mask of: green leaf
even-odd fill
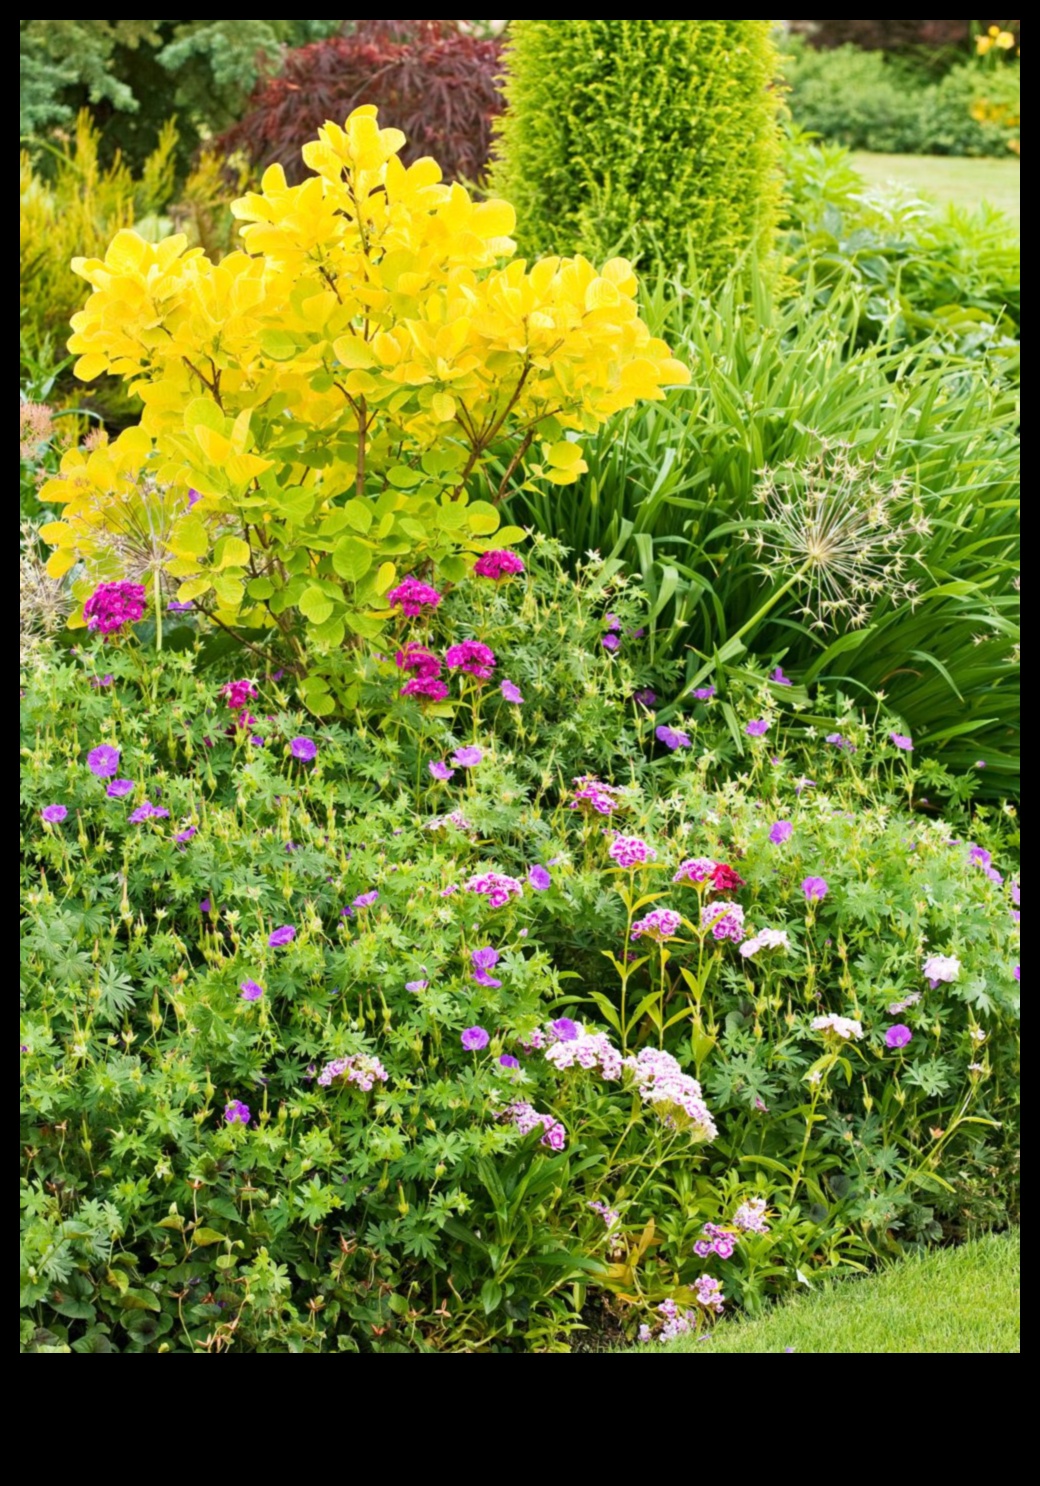
[[[190,1236],[191,1243],[195,1246],[206,1246],[225,1241],[226,1235],[212,1228],[202,1227],[193,1231]]]
[[[301,596],[298,606],[300,610],[313,625],[321,625],[331,617],[335,606],[333,602],[323,590],[316,586],[311,586]]]
[[[373,554],[371,549],[354,537],[344,537],[333,550],[332,559],[333,566],[337,574],[346,581],[355,583],[367,573],[373,564]]]
[[[261,602],[269,598],[275,593],[275,585],[269,578],[262,576],[252,579],[249,583],[246,590],[250,598]]]
[[[485,1280],[481,1288],[481,1301],[485,1314],[489,1315],[496,1310],[501,1302],[503,1294],[501,1284],[490,1278]]]
[[[296,337],[285,331],[272,329],[261,331],[258,338],[261,348],[266,356],[275,361],[283,361],[291,359],[297,354],[298,346]]]

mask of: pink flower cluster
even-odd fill
[[[345,1084],[353,1084],[363,1091],[370,1091],[375,1081],[386,1082],[388,1077],[386,1070],[379,1059],[365,1054],[355,1054],[347,1057],[335,1059],[326,1064],[317,1078],[317,1083],[322,1086],[330,1086],[335,1079],[342,1079]]]
[[[763,1234],[769,1232],[769,1224],[765,1221],[766,1203],[765,1198],[747,1198],[737,1209],[732,1218],[733,1226],[744,1232],[753,1232]]]
[[[490,907],[497,908],[507,905],[511,896],[521,897],[523,892],[521,883],[513,877],[492,871],[472,876],[464,885],[467,891],[483,895],[488,898]]]
[[[521,1135],[529,1134],[541,1125],[543,1133],[540,1143],[556,1151],[563,1151],[566,1143],[566,1131],[563,1125],[551,1115],[539,1112],[529,1103],[518,1100],[502,1111],[499,1117],[515,1125]]]
[[[631,1071],[642,1102],[654,1108],[665,1124],[677,1129],[687,1129],[693,1139],[701,1141],[715,1140],[717,1129],[703,1098],[701,1087],[697,1080],[683,1072],[675,1058],[662,1050],[648,1047],[624,1061],[624,1067]]]
[[[704,1273],[695,1282],[694,1287],[697,1299],[700,1305],[719,1314],[724,1310],[724,1298],[720,1281]]]
[[[228,708],[237,712],[247,705],[249,701],[256,698],[258,694],[257,688],[251,680],[243,679],[229,682],[221,688],[221,694],[225,697]]]
[[[706,1223],[703,1229],[704,1237],[693,1243],[693,1251],[696,1256],[703,1259],[713,1254],[725,1261],[732,1256],[739,1236],[712,1223]]]
[[[739,943],[743,935],[744,911],[740,905],[726,901],[705,904],[701,911],[701,929],[710,929],[713,938],[720,941],[726,939]]]
[[[712,880],[717,864],[713,859],[706,857],[697,857],[683,862],[673,876],[673,883],[688,881],[694,884],[701,884]]]
[[[144,614],[146,603],[146,590],[143,585],[127,582],[101,583],[84,605],[83,613],[89,629],[99,631],[104,637],[117,632],[125,625],[138,622]]]
[[[436,608],[442,600],[442,595],[430,586],[418,580],[412,576],[408,576],[387,594],[387,602],[392,607],[400,608],[404,615],[410,618],[416,618],[424,608]]]
[[[425,700],[443,700],[448,694],[448,687],[440,678],[442,666],[440,659],[422,645],[411,641],[404,649],[396,652],[395,661],[398,668],[410,674],[410,678],[401,689],[401,695],[418,697]]]
[[[656,860],[656,850],[639,837],[619,835],[615,837],[608,850],[608,855],[620,868],[628,868]]]
[[[591,1071],[598,1071],[604,1080],[617,1080],[622,1076],[623,1064],[620,1052],[616,1049],[605,1034],[587,1032],[580,1023],[575,1025],[577,1035],[554,1041],[545,1052],[545,1060],[561,1072],[576,1066]],[[550,1024],[550,1035],[554,1035]]]
[[[449,647],[445,653],[445,663],[450,670],[457,670],[471,675],[479,681],[489,680],[497,662],[494,652],[480,641],[466,640]]]
[[[633,923],[631,931],[631,940],[637,940],[644,936],[652,938],[659,942],[674,937],[678,932],[682,922],[681,915],[676,911],[666,908],[657,908],[648,913],[644,918]]]
[[[515,552],[505,549],[498,549],[485,552],[478,559],[473,570],[475,575],[497,581],[523,572],[525,568],[524,562]]]
[[[620,787],[603,783],[593,776],[581,776],[573,780],[575,787],[574,796],[568,807],[572,809],[590,809],[598,814],[609,816],[624,803],[625,791]]]

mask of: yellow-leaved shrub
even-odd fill
[[[70,453],[40,499],[64,504],[64,520],[45,527],[54,574],[97,559],[113,482],[144,481],[165,501],[165,567],[189,599],[229,628],[277,625],[296,652],[303,697],[316,712],[329,712],[352,701],[351,636],[378,639],[389,616],[384,596],[398,577],[415,569],[450,583],[463,579],[482,550],[519,541],[521,530],[500,527],[495,503],[468,498],[472,480],[489,456],[504,462],[507,482],[526,460],[527,476],[566,485],[583,471],[580,439],[614,413],[689,377],[638,316],[632,268],[619,258],[597,269],[583,257],[512,262],[514,211],[504,201],[475,202],[459,184],[446,186],[433,159],[401,165],[402,133],[379,127],[374,108],[364,106],[303,149],[313,177],[291,188],[277,165],[264,174],[261,190],[233,203],[244,247],[214,263],[178,235],[152,245],[130,231],[118,232],[103,259],[74,260],[74,267],[94,288],[69,340],[80,378],[116,373],[144,403],[139,425],[92,454]]]

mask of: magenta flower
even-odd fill
[[[278,948],[286,946],[292,942],[296,934],[295,926],[284,925],[273,930],[268,939],[269,947]]]
[[[156,806],[146,799],[128,818],[130,823],[139,824],[151,819],[169,818],[170,813],[167,809]]]
[[[660,942],[675,936],[681,927],[682,918],[678,912],[665,908],[657,908],[646,914],[644,918],[633,923],[630,936],[633,941],[645,936]]]
[[[719,901],[703,905],[701,912],[700,925],[702,929],[710,929],[712,937],[718,940],[729,939],[738,944],[743,937],[744,911],[740,905],[732,902]]]
[[[749,721],[745,728],[746,735],[753,737],[761,737],[767,732],[770,724],[767,719],[762,718]]]
[[[473,970],[473,978],[477,983],[490,988],[497,988],[503,985],[501,981],[492,977],[489,972],[494,968],[499,959],[499,953],[493,948],[488,946],[473,950],[470,957]]]
[[[463,768],[472,768],[480,764],[483,758],[483,750],[475,745],[465,745],[455,750],[451,757],[452,763]]]
[[[972,845],[968,853],[968,860],[976,864],[985,869],[990,868],[992,861],[991,853],[984,848],[977,845]]]
[[[482,554],[475,564],[473,571],[476,576],[490,579],[497,581],[523,572],[525,566],[522,559],[515,553],[509,550],[502,549],[488,551]]]
[[[602,647],[612,652],[618,650],[620,646],[620,639],[615,633],[607,633],[602,638],[601,643]]]
[[[184,830],[174,836],[175,841],[179,843],[185,843],[190,840],[197,832],[197,827],[194,825],[190,825]]]
[[[461,1044],[466,1051],[478,1051],[487,1046],[490,1040],[488,1032],[478,1024],[464,1030],[461,1034]]]
[[[776,684],[788,686],[793,684],[792,680],[784,675],[782,668],[778,665],[771,674],[769,679]]]
[[[254,683],[248,679],[227,682],[221,689],[221,694],[225,697],[228,708],[234,711],[239,711],[246,706],[249,701],[255,699],[258,695],[258,690]]]
[[[401,691],[401,696],[412,696],[428,701],[442,701],[449,695],[449,688],[445,682],[435,677],[416,677],[406,682]]]
[[[620,867],[626,869],[636,865],[654,861],[656,857],[656,850],[640,838],[617,835],[608,849],[608,855]]]
[[[514,1056],[507,1054],[503,1054],[498,1058],[499,1065],[510,1070],[521,1067],[519,1060]]]
[[[405,989],[412,993],[417,993],[429,987],[429,980],[421,979],[405,983]]]
[[[718,865],[713,858],[700,857],[688,859],[681,863],[672,880],[676,883],[687,881],[696,884],[702,884],[712,879]]]
[[[662,724],[655,729],[655,737],[669,749],[673,751],[691,746],[691,740],[685,732]]]
[[[445,653],[445,663],[450,670],[462,671],[481,681],[490,679],[497,662],[494,653],[489,647],[478,641],[466,640],[449,647]]]
[[[240,998],[248,1002],[256,1001],[262,997],[264,988],[250,978],[241,983],[240,990]]]
[[[529,868],[527,879],[532,888],[538,891],[543,891],[549,888],[551,884],[551,876],[545,867],[539,864],[534,864]]]
[[[174,613],[183,613],[192,612],[195,606],[192,601],[183,601],[172,600],[167,605],[167,611]]]
[[[105,688],[109,686],[113,683],[114,677],[109,673],[104,676],[99,678],[92,678],[91,683],[91,688]]]
[[[379,897],[379,893],[376,889],[359,895],[353,899],[352,906],[359,909],[367,908],[375,904]]]
[[[820,876],[808,876],[802,882],[801,886],[808,902],[820,902],[827,894],[829,890],[827,882]]]
[[[889,736],[891,741],[896,748],[908,752],[913,750],[912,738],[896,732],[890,732]]]
[[[131,793],[134,788],[134,781],[126,779],[114,779],[109,782],[106,789],[106,793],[109,797],[116,798],[122,798]]]
[[[435,779],[443,782],[447,782],[453,777],[455,770],[448,766],[447,762],[441,761],[430,761],[428,764],[428,770],[431,776]]]
[[[209,915],[212,910],[211,900],[209,898],[205,898],[199,901],[200,912],[205,915]]]
[[[412,576],[408,576],[397,586],[388,592],[387,601],[390,606],[400,608],[405,616],[412,618],[417,617],[424,608],[437,608],[443,596],[430,586],[418,580]]]
[[[620,631],[621,627],[621,621],[618,615],[609,611],[604,617],[603,623],[608,631]]]
[[[655,693],[649,688],[643,688],[634,692],[632,696],[632,700],[646,708],[651,709],[655,707],[657,698]]]
[[[506,702],[515,705],[522,705],[524,702],[524,698],[518,686],[512,681],[504,678],[500,685],[500,691],[503,697]]]
[[[1020,982],[1020,965],[1016,964],[1013,971],[1013,977],[1016,981]]]
[[[912,1039],[912,1033],[909,1027],[903,1024],[894,1024],[887,1029],[885,1036],[885,1044],[890,1049],[900,1049],[906,1046]]]
[[[696,688],[692,694],[695,699],[702,701],[709,701],[715,697],[716,693],[716,688],[713,684],[705,687]]]
[[[429,680],[439,676],[441,669],[441,661],[425,647],[414,642],[410,642],[403,651],[399,650],[395,655],[395,663],[398,668],[412,674],[418,679]]]
[[[781,820],[774,823],[770,830],[768,838],[771,843],[775,845],[783,844],[790,839],[793,833],[793,824],[789,821]]]
[[[558,1040],[562,1042],[569,1042],[579,1040],[581,1033],[579,1026],[571,1018],[561,1017],[548,1024]]]
[[[193,488],[188,488],[187,497],[188,508],[190,509],[203,498],[201,493],[197,490]]]
[[[142,585],[126,582],[99,584],[84,606],[83,613],[89,629],[98,631],[104,636],[116,633],[126,625],[138,622],[144,614],[146,603],[146,590]]]
[[[41,811],[41,818],[46,822],[50,824],[57,824],[62,822],[67,818],[68,810],[66,806],[55,803],[43,807]]]
[[[825,741],[829,744],[853,754],[857,751],[855,745],[851,744],[841,733],[832,733],[825,736]]]
[[[250,1108],[243,1102],[239,1100],[232,1100],[225,1106],[224,1119],[228,1124],[241,1123],[244,1127],[249,1125],[251,1118]]]
[[[106,778],[115,774],[118,768],[120,757],[120,749],[103,743],[89,752],[87,762],[90,770],[97,778]]]
[[[316,757],[318,750],[317,745],[314,740],[304,736],[300,736],[292,739],[290,743],[290,752],[294,759],[307,762],[311,761]]]

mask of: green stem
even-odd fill
[[[156,568],[153,575],[154,598],[156,629],[156,651],[161,653],[163,636],[162,628],[161,593],[159,569]]]

